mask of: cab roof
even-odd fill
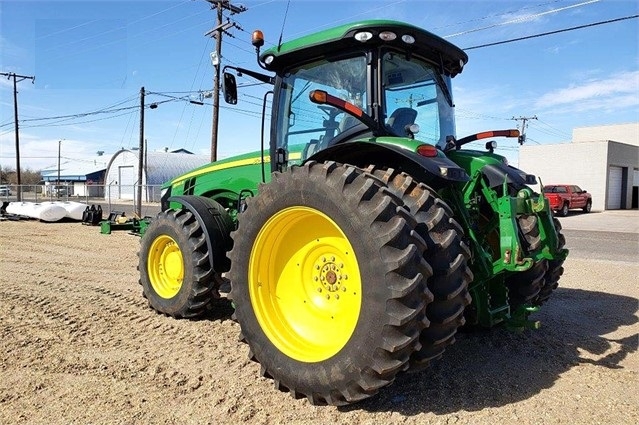
[[[401,22],[388,20],[367,20],[336,27],[295,39],[264,51],[260,56],[260,60],[268,70],[279,72],[299,64],[323,57],[335,52],[375,48],[381,46],[392,46],[401,50],[416,54],[442,67],[442,73],[452,77],[461,72],[468,59],[467,54],[456,46],[440,37],[418,27]],[[386,41],[380,39],[379,34],[384,31],[391,31],[397,35],[394,41]],[[372,38],[364,42],[355,39],[355,33],[368,32],[372,34]],[[403,35],[411,35],[415,41],[412,45],[401,40]],[[273,56],[270,63],[264,62],[269,56]]]

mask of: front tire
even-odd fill
[[[148,299],[150,307],[161,313],[178,318],[191,318],[199,316],[206,312],[216,297],[216,284],[222,281],[221,277],[213,272],[209,259],[209,254],[203,229],[190,211],[183,209],[170,209],[160,213],[150,224],[141,240],[138,269],[140,273],[140,283],[143,289],[143,296]]]
[[[591,212],[592,204],[591,200],[588,200],[586,204],[583,209],[584,214],[585,213],[589,213]]]
[[[543,259],[534,263],[530,269],[522,272],[516,272],[507,277],[505,282],[509,290],[509,302],[512,312],[516,311],[519,307],[525,304],[529,304],[536,300],[545,283],[545,276],[549,266],[547,260]],[[523,215],[516,218],[517,222],[524,244],[524,251],[527,253],[535,252],[541,245],[541,240],[538,223],[538,217],[535,215]]]
[[[548,269],[544,277],[544,284],[541,289],[538,296],[532,304],[540,306],[549,299],[552,293],[558,286],[558,282],[564,271],[563,265],[564,261],[563,259],[559,260],[548,260]],[[559,220],[555,218],[552,218],[557,236],[557,252],[565,247],[565,236],[561,233],[562,227]]]
[[[564,203],[562,206],[562,208],[558,211],[558,215],[562,217],[566,217],[567,216],[569,211],[569,207],[568,203]]]
[[[296,398],[306,397],[312,404],[344,405],[367,398],[392,382],[398,373],[407,369],[411,354],[419,348],[419,334],[425,326],[425,306],[432,298],[425,283],[431,271],[422,259],[423,241],[413,236],[414,221],[406,209],[373,177],[354,167],[331,163],[310,162],[282,173],[275,173],[271,182],[260,187],[258,196],[248,200],[247,210],[240,215],[238,231],[234,233],[234,247],[230,254],[232,290],[229,295],[236,307],[235,317],[241,326],[241,340],[249,344],[249,357],[261,364],[261,375],[274,379],[276,388],[289,392]]]

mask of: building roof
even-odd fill
[[[96,173],[105,172],[109,158],[104,156],[79,160],[65,160],[60,163],[59,177],[61,181],[82,181],[87,180],[87,176],[95,175]],[[58,181],[58,166],[56,165],[41,170],[42,179],[45,181]]]
[[[197,155],[188,153],[178,152],[160,152],[152,151],[146,153],[145,161],[145,184],[150,185],[160,185],[190,170],[199,167],[211,161],[209,155]],[[120,165],[123,160],[132,166],[137,167],[139,161],[138,150],[122,149],[113,155],[107,167],[107,174],[111,174],[113,166]],[[132,162],[132,157],[136,158]]]
[[[146,160],[146,184],[153,185],[162,184],[190,170],[210,162],[210,156],[176,152],[148,152]]]

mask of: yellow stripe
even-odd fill
[[[180,177],[172,182],[172,185],[177,185],[183,182],[184,180],[214,171],[249,165],[256,165],[261,164],[260,157],[254,157],[245,159],[233,161],[226,163],[213,163],[205,168],[188,173]],[[297,152],[298,153],[293,153],[289,156],[289,160],[301,159],[301,153]],[[270,163],[270,156],[263,156],[264,163]]]

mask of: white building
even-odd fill
[[[148,152],[145,156],[143,163],[142,178],[142,185],[144,189],[142,196],[142,201],[159,201],[160,185],[190,170],[210,162],[210,157],[206,155],[193,155],[182,150],[175,152]],[[107,167],[105,179],[105,199],[114,199],[131,200],[135,197],[138,181],[139,157],[137,150],[122,149],[114,154]]]
[[[593,210],[638,208],[639,174],[639,122],[625,124],[575,128],[571,143],[544,145],[525,145],[520,148],[519,159],[519,167],[528,173],[538,175],[544,184],[574,184],[591,193],[593,201]]]
[[[60,188],[64,189],[64,196],[91,197],[103,197],[104,177],[106,171],[108,158],[101,156],[97,156],[93,158],[87,158],[79,160],[69,160],[65,159],[59,166],[53,166],[42,169],[41,174],[44,184],[44,192],[46,196],[55,195],[55,190]]]

